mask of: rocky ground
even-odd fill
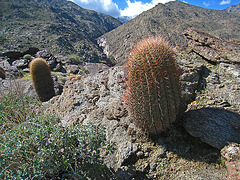
[[[55,87],[58,95],[41,105],[46,114],[56,113],[62,120],[64,126],[71,124],[91,122],[105,127],[107,140],[114,144],[115,150],[111,153],[102,150],[101,154],[107,166],[115,172],[114,179],[212,179],[238,179],[239,175],[240,111],[240,85],[239,55],[240,47],[238,43],[226,42],[193,29],[189,29],[184,33],[188,40],[189,45],[175,48],[177,61],[182,71],[181,79],[182,87],[182,95],[181,112],[175,125],[167,132],[154,139],[148,139],[130,118],[124,103],[124,92],[126,88],[124,66],[109,67],[100,63],[74,63],[73,59],[60,56],[55,56],[45,51],[37,52],[31,56],[45,58],[48,62],[55,75]],[[22,76],[29,71],[28,64],[31,59],[15,58],[3,53],[1,58],[0,65],[5,68],[8,76]],[[25,93],[34,96],[34,91],[30,80],[16,80],[24,83]],[[9,79],[1,80],[1,89],[9,83]],[[235,143],[229,145],[230,141]]]

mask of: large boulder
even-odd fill
[[[216,148],[221,149],[225,146],[230,142],[240,143],[240,115],[236,113],[227,110],[214,108],[201,108],[203,109],[194,110],[187,112],[184,116],[184,126],[185,128],[192,136],[200,138],[202,141],[207,143]]]
[[[188,46],[192,48],[193,51],[197,53],[201,56],[210,61],[215,63],[226,62],[236,63],[240,63],[240,55],[239,57],[240,51],[240,45],[232,42],[225,41],[223,40],[206,33],[198,30],[196,29],[190,28],[184,31],[185,36],[188,40]]]

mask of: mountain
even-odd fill
[[[79,56],[81,60],[85,61],[96,62],[100,61],[106,58],[102,51],[98,46],[95,39],[122,24],[115,18],[93,11],[84,9],[72,2],[65,0],[0,0],[0,51],[14,50],[23,51],[31,47],[42,49],[47,49],[54,53],[59,53],[63,55],[67,55],[74,54]]]
[[[122,16],[117,18],[120,22],[125,23],[133,18],[130,16]]]
[[[236,13],[240,14],[240,4],[236,4],[238,5],[233,5],[223,10],[229,13]]]
[[[117,64],[122,64],[125,62],[129,52],[132,47],[140,40],[146,37],[151,36],[160,36],[164,38],[174,45],[186,43],[183,35],[183,31],[190,27],[195,28],[220,38],[227,39],[233,38],[234,39],[240,39],[240,14],[228,13],[224,11],[208,9],[202,8],[178,1],[172,1],[165,4],[158,4],[153,8],[149,10],[142,13],[135,18],[125,23],[112,31],[105,34],[98,39],[98,43],[103,49],[107,56],[115,59]]]

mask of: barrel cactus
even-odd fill
[[[125,96],[130,115],[137,124],[149,135],[156,135],[167,130],[176,119],[177,114],[179,113],[180,99],[180,83],[179,79],[180,75],[180,71],[175,59],[175,55],[172,49],[168,43],[160,38],[152,37],[141,41],[132,50],[129,55],[127,65],[127,88]]]
[[[5,79],[6,79],[6,74],[5,70],[1,67],[0,68],[0,78]]]
[[[36,58],[32,60],[30,64],[30,72],[31,76],[34,86],[34,88],[40,100],[43,102],[47,101],[52,98],[55,94],[53,82],[53,80],[51,76],[51,72],[49,67],[47,63],[44,59],[40,58]]]

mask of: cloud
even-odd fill
[[[101,13],[113,16],[114,17],[119,17],[121,15],[119,10],[118,5],[111,0],[70,0],[72,1],[79,5],[79,6],[84,8],[87,9],[94,10]]]
[[[203,2],[203,4],[205,7],[209,7],[210,5],[210,3],[208,2]]]
[[[73,2],[84,8],[94,10],[101,13],[113,16],[114,17],[127,16],[134,17],[141,13],[143,13],[142,12],[154,7],[156,4],[161,3],[165,3],[174,0],[153,0],[149,3],[143,3],[142,1],[134,0],[132,3],[130,0],[126,0],[127,6],[125,9],[119,9],[118,5],[111,0],[69,0]]]
[[[220,5],[224,5],[232,3],[231,2],[231,0],[222,0],[220,3]]]
[[[141,1],[136,1],[132,2],[129,0],[125,1],[127,2],[127,7],[125,9],[121,10],[121,16],[129,16],[134,17],[138,15],[144,11],[145,11],[152,8],[159,3],[165,3],[170,1],[174,1],[172,0],[153,0],[149,3],[144,3]]]

